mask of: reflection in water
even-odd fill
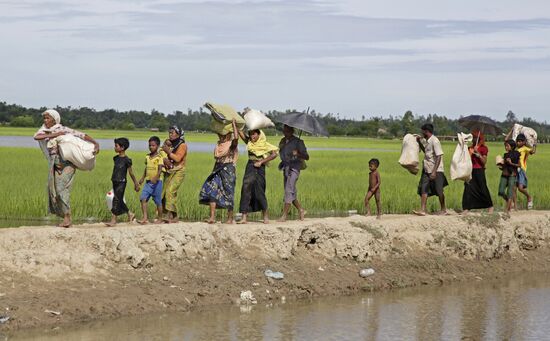
[[[305,302],[301,301],[267,307],[255,306],[251,310],[227,307],[213,311],[119,319],[114,321],[97,322],[53,331],[31,331],[8,338],[8,340],[83,340],[303,340],[532,340],[547,339],[550,334],[550,278],[547,274],[493,283],[473,283],[434,288],[407,289],[389,293],[376,293],[367,295],[338,298],[327,298]]]

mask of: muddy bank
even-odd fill
[[[0,315],[9,316],[10,320],[0,326],[0,331],[7,332],[22,328],[37,327],[49,328],[68,323],[152,312],[186,311],[216,304],[235,304],[242,290],[251,290],[259,304],[313,296],[344,295],[358,292],[421,285],[438,285],[452,281],[493,279],[523,271],[550,272],[550,211],[518,212],[509,219],[499,215],[441,216],[418,217],[401,215],[384,216],[381,220],[363,217],[312,219],[301,222],[237,225],[209,225],[201,223],[183,223],[172,225],[121,225],[111,229],[97,225],[84,225],[74,228],[32,227],[0,230]],[[269,280],[263,275],[266,269],[284,272],[284,280]],[[377,273],[365,279],[358,276],[358,270],[373,267]]]

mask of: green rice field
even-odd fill
[[[310,216],[329,216],[346,214],[348,210],[364,211],[363,201],[368,185],[368,160],[376,156],[380,161],[382,205],[384,213],[408,213],[419,207],[419,198],[416,193],[419,177],[409,173],[397,163],[400,154],[401,142],[397,141],[354,138],[350,139],[337,137],[327,139],[304,137],[307,147],[348,148],[372,148],[380,151],[311,151],[307,169],[302,172],[298,185],[299,198]],[[34,148],[16,148],[0,147],[0,157],[4,164],[0,171],[3,196],[0,212],[0,219],[12,222],[23,220],[44,219],[47,211],[46,183],[47,179],[47,163],[38,147]],[[75,177],[71,199],[74,218],[80,221],[107,220],[110,216],[105,201],[105,193],[111,189],[111,178],[113,150],[102,150],[98,157],[95,169],[90,172],[78,171]],[[209,208],[198,204],[198,195],[203,182],[210,172],[214,161],[211,153],[189,153],[187,160],[187,174],[179,193],[179,203],[180,215],[184,220],[193,221],[201,220],[207,216]],[[549,149],[544,145],[540,145],[537,154],[530,157],[528,169],[530,189],[537,209],[550,209],[550,191],[547,168],[550,160]],[[267,193],[272,219],[281,213],[283,193],[283,175],[277,168],[278,159],[267,170]],[[456,144],[444,141],[446,175],[451,183],[445,190],[449,209],[460,209],[463,183],[459,181],[451,182],[449,172],[450,160]],[[497,210],[503,206],[503,200],[496,196],[500,173],[493,160],[497,154],[502,154],[504,149],[500,143],[491,143],[487,173],[489,187]],[[134,152],[130,150],[127,154],[133,159],[135,174],[143,173],[145,152]],[[247,157],[241,154],[237,170],[237,190],[235,204],[237,210],[240,196],[240,187]],[[135,211],[139,209],[138,195],[129,185],[126,192],[126,198],[129,208]],[[132,136],[119,132],[105,132],[101,136],[90,131],[93,137],[110,138],[114,136]],[[437,210],[439,205],[436,198],[429,198],[429,209]],[[201,142],[215,142],[214,134],[199,134],[208,137]],[[188,134],[186,139],[194,141],[197,134]],[[525,200],[521,194],[519,203],[524,208]],[[132,138],[145,139],[150,133]],[[278,138],[270,137],[271,142],[276,143]],[[2,127],[1,135],[7,135]],[[251,215],[252,220],[260,215]],[[153,203],[149,210],[153,213]]]

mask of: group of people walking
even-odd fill
[[[526,136],[519,133],[515,140],[511,139],[511,134],[507,134],[505,142],[505,153],[498,165],[501,170],[501,174],[498,193],[505,201],[505,212],[509,212],[517,206],[517,189],[527,197],[527,209],[533,208],[533,199],[527,189],[527,163],[528,157],[536,152],[536,145],[529,148],[526,144]],[[423,169],[418,188],[418,193],[421,197],[421,208],[415,214],[422,216],[427,214],[426,205],[428,197],[434,195],[438,197],[441,209],[439,214],[447,214],[444,191],[448,183],[444,173],[443,152],[440,141],[434,134],[434,126],[428,123],[421,127],[422,135],[417,137],[420,148],[424,153]],[[472,175],[471,180],[464,183],[464,190],[462,198],[462,213],[465,214],[474,209],[486,209],[489,213],[493,212],[494,207],[488,186],[485,172],[487,164],[489,150],[485,142],[484,134],[479,130],[472,131],[473,141],[469,149],[472,165]]]
[[[218,140],[214,150],[214,167],[200,190],[199,203],[210,207],[207,223],[216,223],[216,209],[227,209],[226,223],[234,223],[234,200],[236,188],[236,164],[239,156],[238,147],[239,138],[247,145],[248,157],[240,197],[239,211],[242,215],[241,223],[247,223],[249,213],[262,212],[264,224],[269,222],[265,166],[280,156],[279,168],[284,174],[284,204],[280,221],[285,221],[293,205],[303,221],[306,212],[298,199],[296,186],[301,170],[305,169],[309,155],[303,141],[294,135],[294,128],[284,124],[283,136],[278,146],[268,143],[265,134],[260,129],[243,132],[233,120],[231,132],[225,135],[218,134]],[[179,221],[177,200],[179,189],[185,179],[187,150],[184,133],[178,126],[171,126],[168,131],[168,138],[162,143],[156,135],[148,140],[149,152],[146,156],[143,174],[138,181],[132,167],[133,161],[125,154],[131,143],[124,137],[114,139],[114,149],[116,153],[111,180],[114,196],[111,210],[112,216],[107,226],[116,225],[118,216],[127,214],[129,221],[134,220],[135,214],[131,212],[124,201],[127,175],[133,180],[135,192],[141,191],[140,198],[142,217],[138,223],[148,224],[147,205],[152,197],[157,209],[155,223],[171,223]],[[48,162],[48,211],[63,218],[59,226],[68,227],[72,225],[70,202],[70,194],[76,169],[74,165],[61,157],[56,143],[51,143],[58,137],[65,134],[74,135],[93,144],[95,154],[99,153],[99,144],[89,135],[62,125],[60,114],[54,110],[46,110],[43,114],[43,124],[33,137],[38,142]],[[440,140],[434,135],[434,126],[428,122],[421,127],[422,135],[417,135],[417,141],[424,154],[423,166],[417,192],[421,199],[421,208],[412,213],[422,216],[427,214],[427,201],[429,196],[437,196],[441,207],[439,214],[447,214],[444,189],[448,184],[444,171],[443,151]],[[533,208],[533,199],[527,189],[527,158],[536,152],[536,146],[527,147],[525,135],[519,134],[514,141],[509,134],[506,138],[505,147],[506,152],[498,166],[502,169],[498,193],[505,201],[505,212],[517,207],[517,189],[527,197],[527,209]],[[485,173],[489,151],[482,132],[474,129],[472,146],[468,146],[472,164],[471,180],[465,182],[462,203],[463,214],[475,209],[486,209],[492,213],[494,205],[488,187]],[[372,158],[369,162],[369,190],[365,198],[366,213],[370,214],[369,199],[375,196],[377,207],[377,217],[381,216],[379,160]]]
[[[210,206],[210,214],[207,223],[215,223],[216,209],[227,209],[227,223],[233,223],[234,199],[236,183],[236,165],[238,158],[238,140],[242,140],[247,144],[248,160],[243,180],[239,210],[242,215],[241,223],[247,223],[249,213],[262,211],[264,223],[269,223],[265,170],[266,164],[280,156],[279,169],[284,173],[284,206],[280,221],[286,221],[292,205],[297,208],[300,219],[304,219],[306,212],[298,200],[296,186],[301,170],[305,168],[305,161],[309,160],[309,155],[303,141],[294,135],[294,128],[284,125],[283,136],[278,147],[268,143],[265,134],[260,130],[250,130],[247,134],[233,122],[233,131],[225,135],[218,134],[218,139],[214,152],[214,168],[202,186],[199,196],[199,203]],[[123,137],[114,139],[114,150],[117,155],[113,158],[114,165],[111,179],[113,188],[112,213],[111,220],[105,224],[111,226],[116,225],[118,216],[126,214],[130,222],[135,219],[135,214],[129,210],[124,200],[128,174],[135,185],[133,189],[137,192],[141,191],[140,198],[142,217],[138,222],[145,225],[149,221],[147,213],[148,201],[152,198],[157,210],[155,223],[173,223],[179,220],[177,205],[178,191],[185,178],[187,150],[183,132],[178,126],[171,126],[168,131],[168,138],[161,144],[160,138],[153,136],[148,141],[149,152],[146,156],[143,174],[138,181],[132,167],[134,162],[125,154],[131,142]],[[70,201],[70,194],[76,167],[61,157],[56,144],[51,142],[63,134],[72,134],[94,144],[94,154],[99,153],[99,145],[91,136],[62,125],[60,114],[54,110],[46,110],[43,114],[43,125],[34,136],[42,149],[48,161],[49,174],[48,181],[49,213],[63,217],[63,222],[58,226],[69,227],[72,223]]]

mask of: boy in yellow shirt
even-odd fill
[[[147,203],[151,196],[157,207],[157,215],[155,223],[162,223],[162,188],[163,184],[161,178],[163,163],[163,157],[159,152],[160,140],[158,136],[153,136],[148,140],[150,153],[146,155],[145,162],[146,166],[143,175],[139,181],[139,186],[145,181],[140,197],[143,219],[138,223],[143,224],[148,224],[147,207]]]
[[[531,148],[526,145],[526,136],[523,134],[518,134],[516,140],[517,146],[517,150],[520,154],[520,161],[519,163],[520,167],[518,168],[517,185],[518,190],[526,196],[527,200],[527,209],[533,209],[533,198],[529,193],[527,189],[528,181],[526,173],[527,169],[527,160],[530,155],[535,154],[536,150],[536,144]],[[517,207],[517,193],[514,196],[514,207]]]

